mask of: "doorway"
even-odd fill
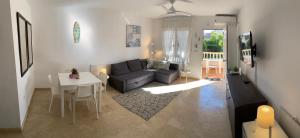
[[[226,69],[225,70],[226,64],[224,61],[226,61],[226,43],[227,45],[226,30],[224,29],[206,29],[208,30],[203,30],[203,37],[204,35],[203,41],[202,52],[203,50],[202,67],[202,79],[219,80],[223,79],[225,77]]]

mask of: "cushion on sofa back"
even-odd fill
[[[142,65],[139,59],[134,59],[136,60],[131,60],[127,61],[127,66],[128,64],[129,69],[131,72],[138,71],[142,70]]]
[[[170,65],[169,69],[172,70],[179,70],[179,65],[174,63],[170,63]]]
[[[147,69],[153,69],[154,65],[154,60],[150,59],[148,59],[147,62]]]
[[[121,63],[112,64],[111,67],[111,71],[112,75],[120,75],[125,74],[131,72],[129,70],[126,62],[119,62]]]
[[[157,61],[156,63],[155,61],[154,68],[158,70],[161,69],[165,70],[169,70],[170,64],[170,62],[166,61]]]

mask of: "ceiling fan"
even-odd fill
[[[174,6],[174,3],[177,1],[175,0],[168,0],[159,6],[163,7],[167,12],[165,16],[164,14],[163,17],[179,16],[191,16],[192,14],[187,12],[181,11],[176,10]],[[190,3],[192,3],[192,0],[177,0],[180,1]],[[165,5],[167,4],[165,3],[170,3],[171,5],[170,9],[169,7],[168,9]]]

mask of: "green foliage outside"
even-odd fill
[[[224,34],[222,32],[212,31],[209,38],[204,38],[204,42],[203,49],[204,52],[223,52],[224,36]]]

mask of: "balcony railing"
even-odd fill
[[[222,70],[224,70],[224,63],[223,65],[224,53],[222,52],[203,52],[203,60],[202,69],[206,75],[205,78],[206,76],[207,78],[210,71],[208,70],[213,69],[217,70],[216,71],[215,75],[222,76]]]
[[[251,49],[246,49],[242,50],[243,61],[248,64],[251,64]]]
[[[246,49],[242,50],[243,57],[244,56],[251,56],[251,49]]]
[[[223,52],[203,52],[203,60],[223,60],[224,56]]]

